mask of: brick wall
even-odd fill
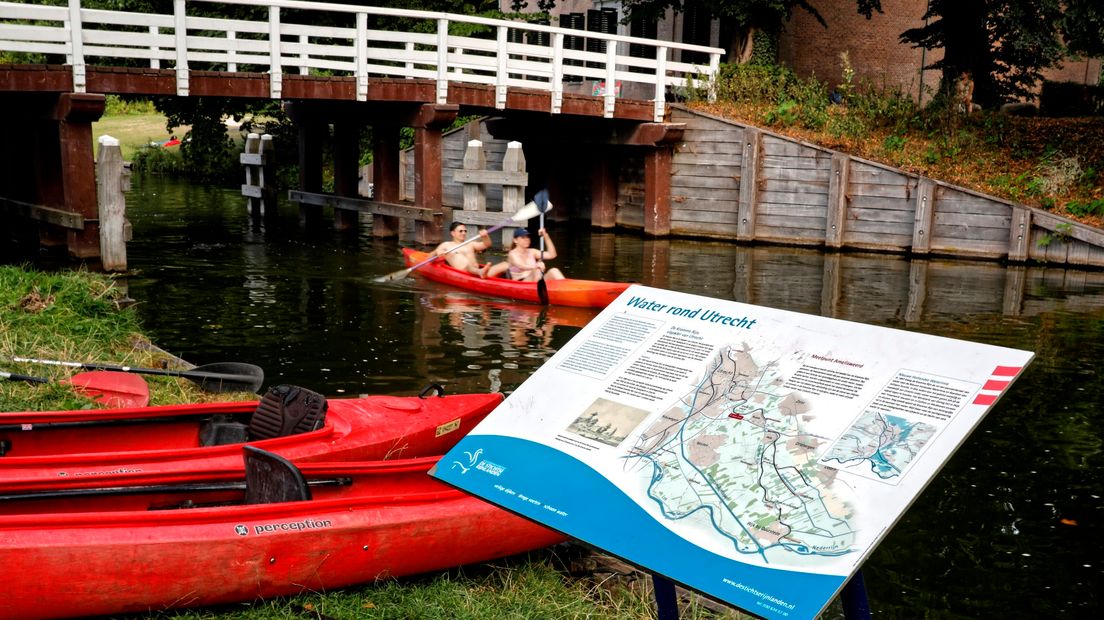
[[[925,25],[922,17],[927,7],[927,0],[882,0],[883,13],[874,13],[870,21],[858,14],[854,0],[813,0],[828,26],[824,27],[803,9],[795,9],[790,21],[785,24],[779,43],[779,60],[805,77],[813,76],[834,86],[842,79],[840,52],[847,51],[856,74],[855,82],[899,89],[927,103],[939,84],[940,71],[923,71],[923,90],[921,94],[921,67],[942,58],[942,50],[925,51],[899,42],[899,35],[907,29]],[[1098,84],[1101,71],[1101,59],[1069,60],[1061,66],[1044,72],[1044,79]],[[552,13],[584,12],[591,8],[622,8],[617,0],[559,0]],[[681,15],[668,11],[667,17],[658,27],[659,39],[680,41]],[[724,47],[726,42],[718,41],[715,25],[712,44]],[[500,0],[503,11],[509,11],[509,0]],[[619,34],[629,34],[623,25],[619,27]],[[532,6],[525,11],[535,11],[535,1],[529,1]]]
[[[1094,85],[1099,83],[1102,66],[1102,59],[1072,59],[1055,68],[1043,71],[1044,79],[1052,81],[1084,83]]]
[[[942,58],[942,51],[924,51],[899,42],[899,34],[908,29],[924,25],[922,17],[926,9],[926,0],[882,0],[884,13],[874,13],[870,20],[857,13],[854,0],[821,0],[815,3],[827,25],[827,29],[804,10],[795,9],[791,19],[785,26],[779,42],[779,60],[803,77],[813,76],[834,86],[841,81],[842,71],[840,53],[846,51],[855,70],[855,82],[900,89],[916,98],[920,96],[920,68]],[[939,71],[924,71],[924,102],[928,101],[938,85]]]

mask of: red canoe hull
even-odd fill
[[[65,617],[154,611],[246,601],[332,589],[484,561],[554,544],[565,537],[440,483],[426,473],[439,457],[368,463],[307,464],[300,467],[307,478],[345,476],[351,484],[313,489],[311,500],[280,503],[153,510],[166,498],[133,494],[105,499],[6,501],[0,504],[0,557],[5,590],[0,615],[20,618]],[[173,503],[192,498],[198,503],[223,497],[198,492],[167,498]],[[179,481],[199,480],[200,474],[174,476]],[[207,475],[222,478],[234,475],[228,471]],[[142,483],[165,480],[148,474]]]
[[[5,455],[0,458],[0,484],[9,488],[21,484],[33,489],[39,482],[109,473],[133,475],[188,471],[201,463],[206,467],[234,467],[240,464],[242,443],[199,447],[200,424],[215,414],[247,419],[257,406],[257,401],[239,402],[79,411],[0,413],[0,432]],[[330,399],[324,426],[314,431],[248,443],[301,463],[323,460],[328,461],[373,460],[441,454],[454,444],[502,401],[502,394],[467,394],[428,398],[383,396],[348,399]],[[155,422],[57,428],[49,424],[88,421],[134,420],[170,418]]]
[[[441,259],[427,264],[413,272],[431,280],[477,293],[535,303],[540,303],[535,282],[522,282],[501,278],[482,278],[454,269]],[[604,308],[628,287],[629,283],[623,283],[570,279],[546,281],[550,305]],[[429,258],[429,254],[404,247],[403,252],[407,266],[412,266]]]

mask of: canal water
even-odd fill
[[[928,618],[1098,617],[1104,586],[1104,484],[1101,473],[1104,465],[1104,376],[1097,368],[1104,355],[1104,273],[1042,266],[1004,266],[995,263],[909,259],[888,255],[830,254],[798,248],[742,247],[731,243],[645,239],[633,233],[598,233],[562,221],[548,225],[561,256],[554,262],[572,277],[635,282],[723,299],[1034,351],[1036,359],[865,563],[864,573],[875,617]],[[277,220],[265,226],[251,221],[237,192],[148,177],[135,179],[127,200],[134,238],[128,245],[129,289],[148,334],[160,346],[195,363],[241,360],[264,367],[267,385],[295,383],[335,397],[367,393],[414,394],[435,381],[451,393],[514,389],[597,314],[588,310],[539,307],[477,297],[414,278],[379,285],[373,278],[402,268],[398,242],[372,240],[365,227],[353,233],[302,230],[295,205],[281,204]]]

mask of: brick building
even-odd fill
[[[923,50],[899,42],[900,34],[910,28],[923,26],[928,0],[881,0],[883,13],[874,13],[870,21],[856,12],[854,0],[812,0],[827,24],[827,29],[805,11],[797,10],[786,24],[779,41],[779,61],[806,77],[814,74],[821,80],[834,84],[841,80],[842,70],[840,54],[846,50],[855,73],[856,84],[864,82],[880,87],[896,87],[925,103],[939,86],[940,72],[936,70],[922,71],[923,67],[942,58],[942,50]],[[1092,84],[1098,83],[1101,72],[1101,59],[1071,59],[1060,67],[1044,71],[1044,79]]]
[[[900,34],[910,28],[922,26],[928,0],[882,0],[883,13],[874,13],[870,20],[857,13],[855,0],[810,0],[827,23],[827,29],[804,10],[796,9],[779,37],[778,60],[805,78],[812,75],[835,86],[843,76],[840,54],[846,51],[855,74],[855,83],[899,89],[926,103],[939,85],[940,72],[921,69],[942,57],[942,50],[922,50],[899,42]],[[657,24],[621,24],[624,13],[620,0],[559,0],[552,11],[554,24],[567,27],[596,28],[605,32],[724,47],[728,44],[721,40],[718,23],[700,18],[691,3],[683,13],[668,11],[666,19]],[[1063,66],[1043,72],[1048,80],[1098,84],[1101,74],[1101,59],[1070,59]],[[501,10],[510,11],[510,0],[501,0]],[[535,0],[529,0],[527,11],[535,11]]]

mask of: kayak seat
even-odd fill
[[[250,421],[248,431],[249,439],[253,441],[287,436],[312,431],[322,427],[328,407],[325,397],[313,391],[293,385],[282,384],[271,388],[262,398]]]
[[[249,430],[247,425],[233,419],[230,415],[218,414],[203,422],[200,427],[199,446],[215,446],[247,442],[249,438]]]
[[[307,482],[300,470],[284,457],[247,445],[243,447],[246,479],[246,486],[244,504],[261,504],[311,500],[312,495]]]

